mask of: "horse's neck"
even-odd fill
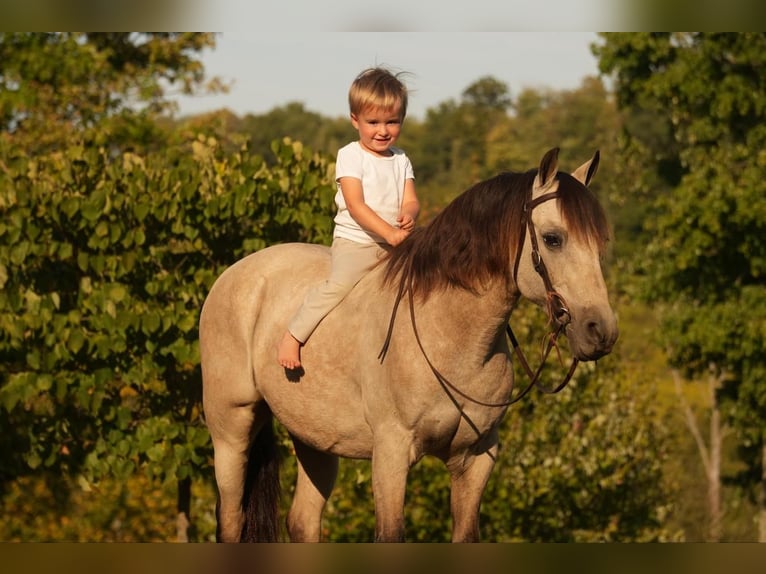
[[[494,351],[500,338],[503,338],[510,313],[516,302],[516,298],[509,296],[506,290],[497,286],[492,286],[477,293],[472,293],[465,290],[452,288],[432,294],[423,305],[414,305],[418,331],[428,328],[431,333],[458,343],[462,361],[471,356],[479,361],[483,360]]]

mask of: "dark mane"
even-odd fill
[[[392,284],[398,276],[417,295],[425,297],[436,290],[452,286],[475,291],[493,279],[502,278],[508,284],[513,281],[511,264],[523,229],[523,206],[530,196],[537,169],[523,173],[505,172],[470,187],[449,204],[427,225],[416,228],[406,240],[390,252],[386,265],[384,283]],[[601,250],[610,236],[605,214],[594,194],[568,173],[558,172],[559,205],[563,218],[574,236],[595,242]]]

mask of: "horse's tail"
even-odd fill
[[[250,448],[243,499],[244,522],[240,542],[278,542],[280,538],[279,507],[281,492],[279,473],[280,459],[273,426],[272,416],[270,415],[255,437]]]

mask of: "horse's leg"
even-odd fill
[[[404,542],[404,506],[407,476],[412,462],[410,458],[410,444],[406,437],[397,437],[394,433],[390,433],[382,440],[378,440],[374,446],[372,458],[372,480],[376,517],[375,538],[376,542]]]
[[[295,492],[287,520],[287,529],[291,542],[319,542],[321,535],[321,520],[324,507],[334,486],[338,470],[338,456],[318,451],[306,445],[293,437],[297,462],[297,478]]]
[[[448,464],[451,478],[451,511],[453,523],[452,532],[452,542],[479,542],[479,516],[481,499],[497,457],[497,438],[487,450],[465,460],[461,459],[459,464]]]
[[[214,467],[219,496],[217,508],[218,527],[217,538],[220,542],[239,542],[244,522],[242,503],[247,470],[248,457],[251,440],[251,432],[254,422],[254,414],[252,405],[230,407],[224,411],[216,412],[214,418],[210,413],[206,413],[214,451]]]

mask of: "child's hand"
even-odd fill
[[[397,217],[397,223],[399,224],[399,228],[405,231],[409,232],[413,229],[415,225],[415,221],[410,215],[406,214],[402,214]]]
[[[392,246],[396,246],[400,244],[409,235],[411,230],[406,230],[399,228],[393,228],[386,241]]]

